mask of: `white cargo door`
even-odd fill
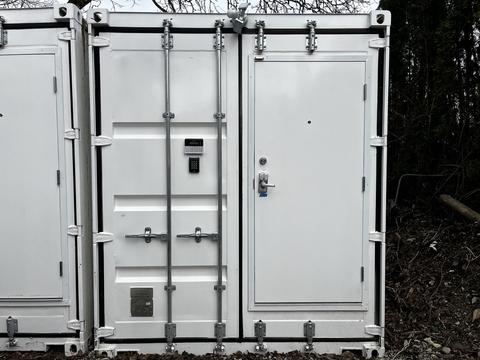
[[[105,324],[116,328],[114,338],[164,338],[164,324],[167,318],[167,244],[160,236],[148,242],[130,236],[144,233],[148,226],[154,234],[165,234],[167,229],[166,158],[166,140],[165,123],[162,115],[165,110],[165,79],[164,56],[160,34],[124,33],[100,34],[110,39],[111,45],[100,50],[101,101],[101,135],[112,138],[112,145],[102,147],[103,230],[114,234],[113,241],[104,244]],[[217,279],[217,241],[205,237],[200,242],[184,235],[194,233],[197,226],[204,233],[217,233],[217,186],[216,125],[214,115],[216,108],[216,58],[211,34],[174,34],[170,60],[171,110],[175,115],[171,125],[172,189],[172,279],[176,289],[173,293],[172,318],[177,325],[177,337],[213,337],[217,307],[215,287]],[[238,277],[232,261],[238,261],[238,234],[236,204],[238,196],[238,179],[236,175],[238,111],[235,35],[226,34],[222,77],[225,118],[223,144],[224,220],[224,278],[227,285],[223,310],[228,336],[234,336],[237,330]],[[187,146],[191,141],[203,143],[203,151],[197,155],[188,154]],[[197,169],[190,169],[190,157],[200,161]]]
[[[0,245],[1,251],[0,272],[3,276],[0,282],[0,299],[45,298],[62,298],[62,278],[60,272],[60,263],[62,259],[62,248],[60,187],[57,181],[57,172],[59,168],[57,116],[57,103],[54,85],[55,67],[55,55],[27,53],[19,54],[7,53],[5,49],[0,55],[0,222]]]
[[[330,303],[358,303],[362,302],[363,207],[364,195],[362,187],[364,172],[364,103],[365,61],[351,56],[337,55],[333,56],[304,54],[295,56],[269,55],[251,63],[250,84],[251,98],[250,135],[254,142],[251,152],[251,169],[254,188],[251,193],[253,202],[251,237],[253,241],[253,296],[255,305],[310,305]],[[262,189],[260,183],[267,175],[269,187]]]

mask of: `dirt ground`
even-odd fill
[[[437,359],[480,360],[480,224],[475,224],[438,209],[436,213],[416,211],[414,207],[395,211],[391,214],[387,242],[386,320],[386,334],[387,360],[422,360]],[[348,352],[341,356],[308,354],[293,352],[288,354],[270,353],[265,355],[247,354],[235,354],[223,359],[278,360],[284,359],[305,360],[357,360],[362,358]],[[195,356],[188,354],[178,354],[173,356],[123,354],[119,360],[200,359],[204,360],[219,358],[213,355]],[[64,359],[62,353],[0,353],[0,360],[14,359],[25,360],[42,359],[49,360]],[[94,355],[90,354],[76,359],[94,359]]]

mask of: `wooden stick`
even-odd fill
[[[445,194],[443,194],[439,196],[440,203],[441,202],[465,217],[471,220],[476,222],[480,222],[480,214],[449,195]]]

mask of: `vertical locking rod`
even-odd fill
[[[165,19],[163,23],[164,29],[162,45],[164,51],[165,61],[165,113],[162,115],[165,121],[166,141],[166,186],[167,208],[167,285],[164,287],[167,292],[167,321],[165,325],[165,336],[167,341],[166,352],[172,352],[176,349],[173,341],[176,335],[176,326],[173,322],[172,317],[172,292],[176,289],[172,282],[172,257],[171,200],[171,133],[171,119],[175,116],[170,111],[170,50],[172,47],[172,43],[170,31],[172,24],[169,19]]]
[[[222,71],[221,64],[222,60],[223,38],[222,29],[224,24],[222,20],[216,20],[215,25],[216,30],[215,37],[215,43],[214,47],[216,51],[217,71],[217,107],[215,117],[217,124],[217,232],[218,236],[217,247],[217,252],[218,276],[215,288],[217,292],[217,322],[215,325],[215,335],[217,342],[214,352],[221,353],[224,351],[223,339],[225,336],[225,325],[222,318],[222,292],[226,289],[223,285],[222,266],[223,260],[222,256],[223,250],[222,221],[222,191],[222,125],[222,121],[225,116],[222,112]]]

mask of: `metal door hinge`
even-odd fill
[[[57,78],[55,75],[53,78],[53,92],[56,93],[57,93]]]
[[[262,20],[257,20],[256,22],[256,26],[258,31],[257,35],[255,37],[255,50],[259,53],[263,52],[266,48],[266,35],[265,37],[264,32],[265,22]]]
[[[306,48],[308,52],[313,53],[316,49],[317,51],[317,37],[315,33],[316,25],[316,21],[307,21],[307,26],[309,30],[309,34],[306,38]]]
[[[63,263],[61,260],[59,263],[59,276],[62,277],[63,277]]]
[[[267,347],[264,343],[264,339],[266,335],[266,324],[261,320],[260,320],[254,324],[254,334],[257,339],[257,344],[254,349],[258,352],[265,352],[267,351]]]
[[[369,237],[369,241],[376,242],[386,243],[385,242],[385,233],[383,232],[370,232]]]
[[[99,36],[92,36],[94,37],[90,37],[89,45],[93,47],[106,47],[110,46],[110,39],[108,38],[103,37]]]
[[[381,327],[377,325],[368,325],[366,326],[365,327],[365,332],[366,334],[375,336],[379,336],[383,337],[384,335],[384,329]]]
[[[365,268],[362,266],[360,271],[361,275],[361,282],[364,282],[365,276]]]
[[[362,191],[363,193],[366,189],[366,180],[365,176],[363,177],[362,178]]]
[[[81,226],[77,225],[69,225],[67,229],[67,234],[70,236],[80,236],[81,234]]]
[[[385,48],[390,46],[389,39],[389,37],[384,37],[386,38],[378,38],[369,40],[369,47],[372,48]]]
[[[15,338],[15,333],[19,332],[18,331],[18,320],[9,316],[6,320],[7,331],[8,339],[8,344],[11,348],[17,345],[17,342]]]
[[[315,323],[309,320],[308,322],[304,323],[304,336],[305,336],[307,340],[307,344],[305,346],[305,351],[309,352],[314,350],[313,342],[313,338],[315,335]]]
[[[112,138],[105,136],[92,136],[92,142],[93,146],[108,146],[112,144]]]
[[[0,17],[0,49],[6,46],[8,42],[8,37],[7,32],[4,28],[5,18],[1,16]]]
[[[74,319],[67,322],[67,328],[68,328],[72,330],[81,331],[83,323],[80,320]]]
[[[57,186],[60,186],[61,180],[61,174],[60,170],[56,170],[56,180]]]
[[[364,84],[363,89],[363,98],[365,102],[367,99],[367,93],[368,95],[367,90],[367,84]]]
[[[68,31],[62,32],[58,34],[58,38],[59,40],[68,41],[76,40],[76,29],[73,28]]]
[[[101,327],[96,329],[96,337],[99,338],[103,338],[111,336],[115,335],[114,334],[115,329],[114,327],[104,326],[106,327]]]
[[[70,140],[75,140],[80,139],[80,129],[76,128],[72,128],[70,129],[66,129],[64,133],[64,138]]]
[[[108,242],[113,241],[114,237],[115,236],[111,233],[105,232],[101,232],[99,233],[93,233],[93,242],[96,243],[104,243]]]
[[[378,136],[376,137],[372,137],[370,140],[370,146],[379,147],[387,146],[387,136]]]

